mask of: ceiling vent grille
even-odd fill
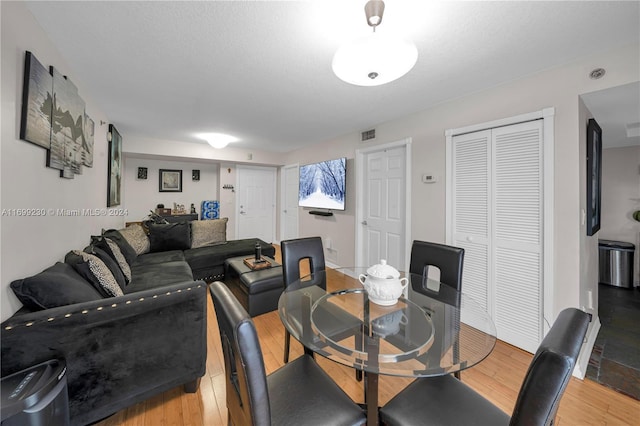
[[[370,129],[372,130],[368,130],[361,133],[362,139],[362,141],[365,141],[370,140],[375,138],[375,129]]]

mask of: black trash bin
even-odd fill
[[[633,263],[635,248],[635,244],[619,241],[599,239],[599,283],[626,288],[633,288]]]
[[[69,414],[66,371],[66,363],[62,360],[50,360],[13,374],[1,379],[1,426],[69,426]]]

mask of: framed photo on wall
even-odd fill
[[[122,162],[122,140],[121,136],[113,124],[109,124],[108,141],[108,182],[107,207],[118,206],[121,202],[121,184]]]
[[[587,235],[591,236],[598,232],[601,222],[601,197],[602,175],[602,131],[600,127],[594,119],[589,119],[587,129],[587,148],[586,152],[587,160],[587,167],[586,172],[587,186],[586,197]]]
[[[182,192],[182,170],[159,169],[159,192]]]

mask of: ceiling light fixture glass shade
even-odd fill
[[[418,53],[416,46],[411,42],[375,32],[356,39],[340,47],[333,56],[332,68],[337,77],[348,83],[361,86],[375,86],[388,83],[401,77],[411,70],[417,61]]]
[[[339,78],[348,83],[363,86],[376,86],[391,82],[401,77],[411,70],[417,61],[418,53],[416,46],[409,41],[387,35],[376,33],[376,29],[382,22],[385,6],[383,0],[369,0],[364,8],[368,26],[373,27],[373,33],[356,39],[340,47],[333,57],[332,66],[334,72]]]
[[[228,144],[233,142],[237,142],[239,139],[233,136],[225,134],[219,133],[201,133],[195,136],[206,141],[210,145],[214,148],[219,149],[225,148]]]

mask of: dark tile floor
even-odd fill
[[[586,377],[598,382],[619,392],[640,400],[640,289],[631,290],[599,284],[599,317],[602,324],[594,346],[586,373]]]

